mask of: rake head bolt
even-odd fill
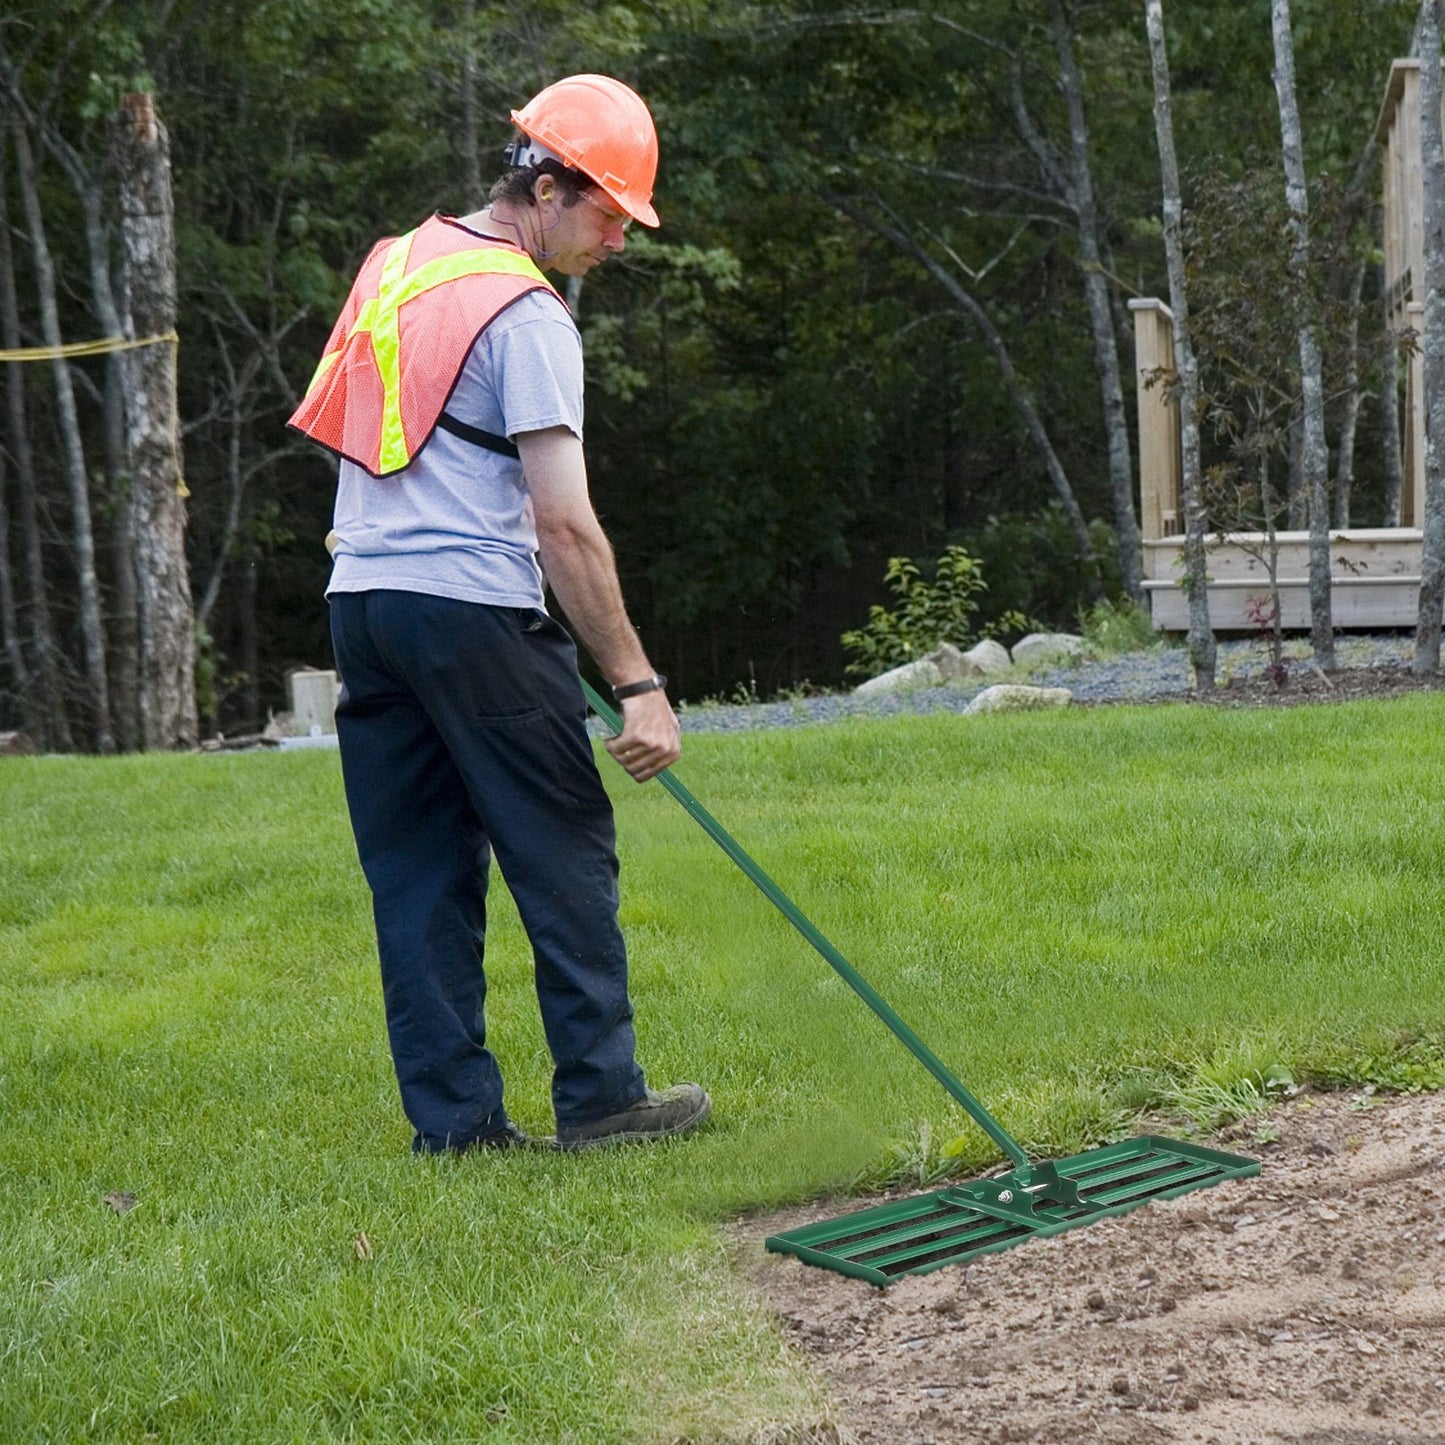
[[[1008,1189],[1003,1189],[998,1196],[1000,1202],[1006,1204],[1012,1202],[1014,1196],[1012,1191]]]

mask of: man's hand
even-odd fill
[[[611,754],[638,783],[648,781],[676,761],[680,754],[680,732],[678,720],[663,691],[657,690],[626,699],[621,704],[623,729],[617,736],[606,741],[605,746]]]

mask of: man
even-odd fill
[[[341,456],[328,600],[342,690],[337,719],[346,794],[361,864],[372,890],[389,1036],[403,1103],[419,1152],[509,1147],[529,1142],[505,1111],[501,1076],[484,1034],[484,903],[489,857],[494,852],[534,949],[537,994],[554,1067],[552,1092],[559,1148],[677,1135],[703,1123],[711,1101],[695,1083],[653,1093],[636,1061],[625,949],[619,927],[613,814],[593,760],[572,640],[544,609],[544,579],[615,691],[624,725],[607,749],[641,783],[679,757],[678,721],[625,610],[612,554],[589,500],[582,439],[582,355],[577,327],[543,272],[582,277],[623,247],[632,220],[652,227],[657,140],[649,110],[632,90],[610,77],[575,75],[548,87],[512,117],[518,130],[486,209],[458,220],[436,216],[405,237],[378,243],[360,273],[293,425]]]

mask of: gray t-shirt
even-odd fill
[[[543,607],[543,582],[536,560],[537,536],[520,462],[438,429],[405,470],[380,480],[346,459],[341,461],[333,525],[337,538],[328,593],[385,589],[409,591],[496,606]],[[464,423],[506,437],[562,425],[583,436],[583,367],[580,335],[564,304],[548,291],[532,291],[510,306],[488,326],[469,353],[445,411]]]

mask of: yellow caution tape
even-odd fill
[[[0,362],[24,362],[104,355],[109,353],[136,349],[158,344],[179,344],[179,335],[173,330],[164,334],[134,339],[115,337],[83,342],[69,343],[54,347],[46,346],[0,350]]]
[[[0,349],[0,362],[24,362],[104,355],[109,353],[136,349],[158,344],[179,345],[179,336],[175,330],[166,333],[137,339],[117,337],[61,345],[10,349]],[[177,479],[177,492],[183,499],[191,495],[183,476],[178,447],[173,436],[172,443]]]

